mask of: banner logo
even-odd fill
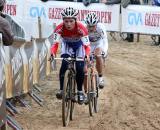
[[[142,14],[140,13],[129,13],[128,16],[128,21],[129,25],[142,25],[143,23],[142,18]]]
[[[30,16],[33,18],[38,17],[42,17],[46,18],[47,16],[46,15],[45,8],[43,7],[31,7],[30,10]]]

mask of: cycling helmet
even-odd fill
[[[0,7],[4,5],[5,4],[5,0],[0,0]]]
[[[75,18],[75,20],[78,14],[78,11],[75,9],[71,7],[69,7],[65,9],[61,12],[62,18]]]
[[[90,13],[88,13],[85,20],[86,24],[92,26],[97,24],[99,20],[96,14],[97,13],[92,12]]]

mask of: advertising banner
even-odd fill
[[[42,38],[46,38],[50,36],[52,34],[55,23],[58,24],[62,21],[61,12],[64,8],[69,7],[73,7],[79,11],[78,20],[84,23],[84,20],[88,12],[95,12],[98,16],[99,17],[99,21],[105,25],[107,31],[120,31],[119,21],[120,9],[120,5],[107,5],[99,3],[94,3],[87,7],[84,6],[83,3],[77,2],[55,1],[42,2],[39,0],[22,0],[7,0],[7,3],[4,12],[5,13],[11,16],[11,18],[15,21],[24,29],[25,35],[25,39],[27,39],[28,40],[32,38],[30,37],[39,38],[39,31],[40,29],[38,23],[38,17],[40,17],[41,21],[41,26]]]
[[[146,6],[138,5],[129,5],[128,7],[124,9],[123,7],[122,12],[122,32],[131,32],[136,33],[151,34],[160,35],[160,8],[155,6],[150,6],[144,5]]]

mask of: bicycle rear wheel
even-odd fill
[[[71,96],[71,85],[70,76],[70,72],[68,69],[65,73],[64,80],[63,88],[62,103],[62,116],[63,126],[67,126],[69,122],[70,118],[69,119],[70,115],[71,103],[70,94]]]
[[[88,73],[87,79],[88,93],[88,98],[89,112],[90,116],[93,116],[94,106],[94,102],[92,94],[93,90],[92,92],[92,83],[93,85],[91,77],[91,73]]]

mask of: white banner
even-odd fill
[[[83,3],[56,1],[41,2],[40,0],[7,0],[7,4],[4,12],[9,15],[18,23],[24,28],[25,33],[25,37],[28,39],[32,36],[36,38],[40,37],[39,36],[38,21],[38,17],[41,17],[42,25],[42,37],[44,38],[50,36],[53,31],[53,26],[58,23],[62,22],[61,14],[60,13],[64,8],[69,7],[73,7],[79,10],[78,20],[84,22],[85,17],[88,12],[96,12],[96,13],[99,17],[101,23],[104,23],[105,26],[107,31],[119,31],[119,17],[120,5],[116,5],[108,6],[104,4],[92,4],[86,8],[83,4]]]
[[[131,5],[124,9],[123,7],[122,12],[122,30],[120,31],[125,32],[141,33],[146,34],[156,34],[160,35],[160,7],[153,6]]]

